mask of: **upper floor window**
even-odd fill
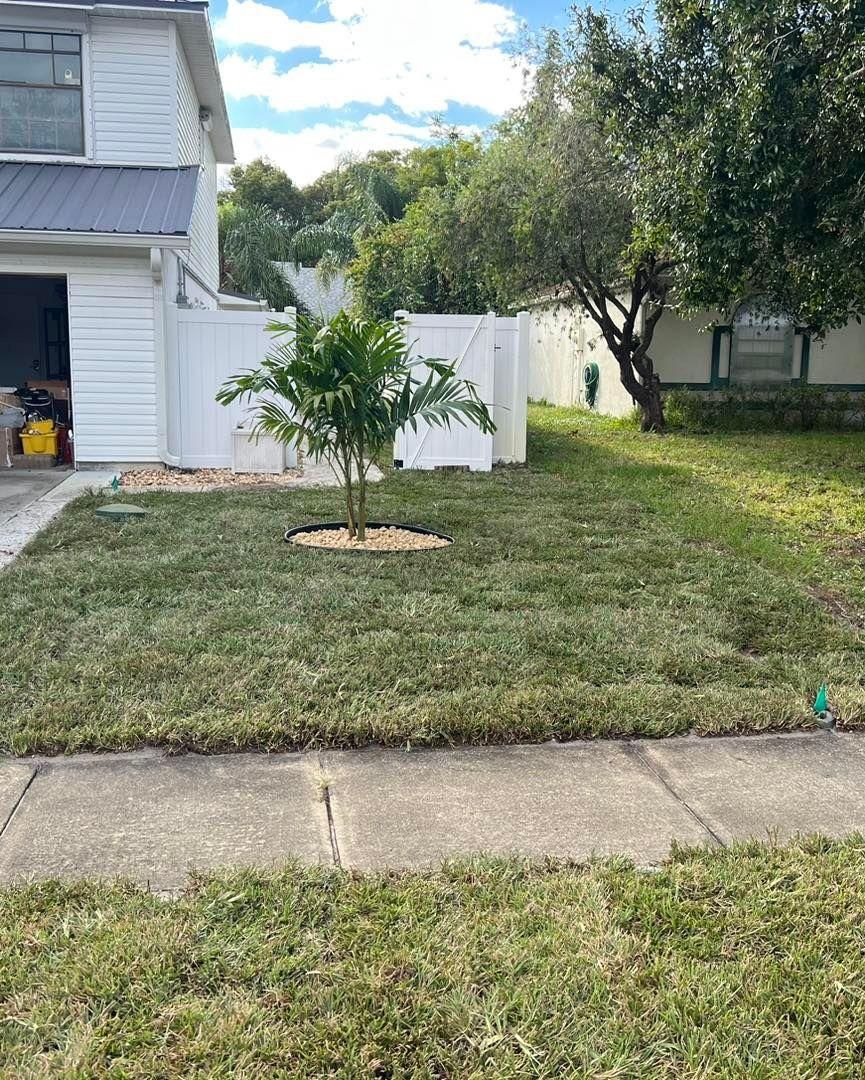
[[[81,60],[81,40],[80,35],[40,32],[0,30],[0,152],[84,155]]]

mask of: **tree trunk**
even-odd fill
[[[642,365],[645,372],[644,381],[640,380],[634,366],[632,346],[617,344],[614,352],[619,365],[621,383],[641,410],[641,432],[663,432],[666,428],[659,380],[648,357],[643,357]]]
[[[648,382],[643,385],[643,398],[638,403],[641,410],[641,432],[663,432],[665,428],[665,419],[663,409],[663,403],[658,376],[653,373]]]
[[[354,495],[352,479],[352,467],[351,458],[347,456],[347,461],[343,463],[345,492],[347,511],[347,523],[349,538],[354,538],[356,534],[356,519],[354,503]]]
[[[357,539],[362,542],[366,539],[366,478],[362,466],[359,466],[358,487]]]
[[[583,253],[583,264],[569,267],[563,263],[566,278],[573,287],[576,300],[598,326],[609,349],[618,362],[621,383],[641,410],[641,431],[664,432],[665,424],[660,382],[649,354],[655,328],[665,309],[668,284],[666,278],[674,264],[649,256],[633,271],[628,297],[624,299],[605,286],[587,266]],[[644,317],[640,326],[641,310]]]

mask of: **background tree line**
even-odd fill
[[[226,279],[243,279],[245,246],[284,261],[315,262],[325,275],[346,268],[360,312],[384,318],[400,307],[437,312],[509,310],[550,294],[582,311],[597,324],[620,369],[621,381],[641,409],[644,429],[663,428],[663,404],[651,350],[655,326],[668,310],[730,312],[744,302],[787,315],[817,337],[865,310],[865,0],[657,0],[650,22],[639,10],[623,18],[575,7],[565,32],[549,33],[535,46],[526,102],[481,139],[443,130],[434,145],[401,153],[380,153],[340,166],[299,192],[277,168],[261,161],[232,171],[233,190],[223,198]],[[246,215],[257,230],[232,227]]]

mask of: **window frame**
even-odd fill
[[[30,83],[0,78],[0,86],[8,86],[21,89],[74,90],[78,92],[78,98],[81,137],[79,149],[72,151],[58,149],[18,148],[5,147],[0,141],[0,154],[7,158],[58,158],[75,161],[86,160],[88,153],[87,114],[85,108],[85,84],[87,65],[85,53],[85,35],[79,30],[56,29],[52,28],[12,27],[0,24],[0,32],[21,34],[25,44],[23,49],[0,46],[0,57],[4,53],[19,53],[50,56],[53,72],[55,58],[59,56],[78,56],[80,71],[80,80],[78,86],[56,83]],[[51,49],[26,49],[27,33],[51,36]],[[53,40],[54,35],[65,37],[77,37],[79,46],[77,52],[58,50],[54,49]]]
[[[774,387],[794,384],[796,377],[793,373],[795,368],[796,340],[798,333],[795,321],[783,315],[767,313],[762,315],[743,304],[730,324],[730,335],[727,379],[730,386],[770,389]],[[786,361],[789,369],[789,376],[773,379],[744,379],[736,376],[736,369],[739,365],[738,356],[742,354],[756,356],[779,356]],[[766,338],[770,341],[781,343],[782,349],[764,353],[741,348],[743,343],[755,340],[747,335],[740,335],[740,331],[746,325],[745,318],[749,318],[748,327],[755,327],[759,324],[771,333],[773,319],[775,323],[775,331],[780,330],[783,322],[782,336]]]

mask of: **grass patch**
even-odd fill
[[[5,660],[0,688],[0,749],[16,753],[130,748],[147,743],[200,750],[513,741],[636,734],[653,736],[794,727],[809,721],[809,702],[824,679],[846,725],[861,724],[865,699],[861,681],[865,651],[856,613],[865,609],[865,438],[857,434],[646,436],[579,411],[536,407],[531,410],[529,469],[502,468],[489,475],[391,473],[371,496],[374,517],[426,525],[457,536],[451,549],[404,556],[347,555],[288,547],[280,541],[283,527],[340,516],[339,492],[309,491],[136,496],[152,512],[144,522],[121,526],[96,520],[90,498],[75,502],[0,578],[0,649]]]
[[[865,970],[861,962],[865,899],[865,845],[856,838],[835,843],[813,839],[778,848],[749,845],[725,851],[681,853],[657,874],[641,874],[622,862],[577,866],[482,860],[450,865],[435,874],[356,877],[336,870],[289,868],[269,874],[247,872],[200,879],[182,899],[165,902],[127,885],[42,884],[0,894],[0,1069],[4,1075],[151,1078],[235,1076],[429,1078],[499,1076],[838,1078],[860,1077],[865,1043]]]

